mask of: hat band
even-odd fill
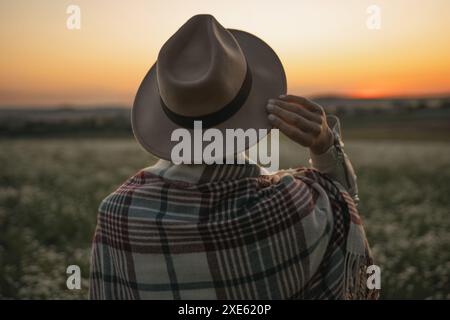
[[[201,116],[185,116],[174,112],[167,107],[162,98],[160,98],[162,107],[163,110],[170,120],[179,125],[186,128],[193,129],[194,127],[194,121],[202,121],[202,127],[207,128],[212,127],[229,119],[242,107],[249,95],[252,85],[252,78],[251,71],[247,63],[247,72],[241,87],[236,96],[226,105],[217,111],[212,113]]]

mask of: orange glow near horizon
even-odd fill
[[[191,16],[200,13],[212,13],[225,27],[245,30],[262,38],[278,53],[287,73],[289,92],[301,95],[337,94],[363,98],[410,95],[414,96],[450,93],[450,0],[307,0],[253,1],[179,0],[135,0],[131,1],[83,0],[63,1],[45,0],[7,0],[0,2],[0,36],[3,44],[0,53],[0,106],[96,105],[100,104],[131,105],[140,82],[156,59],[159,49],[167,38]],[[66,7],[72,3],[81,8],[81,30],[67,30],[66,25]],[[366,25],[368,5],[377,4],[381,9],[381,30],[369,30]]]

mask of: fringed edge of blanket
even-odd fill
[[[367,272],[367,268],[374,263],[369,252],[363,255],[350,252],[346,252],[345,259],[345,274],[344,285],[345,299],[354,300],[375,300],[379,298],[379,290],[375,289],[369,289],[367,282],[369,276]]]

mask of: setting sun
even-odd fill
[[[224,27],[246,30],[265,40],[278,54],[284,65],[287,74],[289,91],[303,95],[336,94],[364,97],[411,95],[430,95],[450,92],[450,43],[447,38],[450,28],[450,2],[445,0],[421,1],[392,0],[366,1],[229,1],[225,2],[201,0],[187,1],[170,0],[164,1],[142,1],[114,2],[101,0],[55,1],[50,0],[30,1],[18,0],[1,3],[0,35],[2,39],[0,86],[0,106],[29,105],[58,105],[62,104],[81,105],[110,104],[131,105],[140,82],[155,60],[162,44],[192,15],[200,13],[211,13]],[[79,6],[81,15],[81,29],[69,30],[66,24],[69,15],[65,10],[72,4]],[[367,24],[370,14],[366,9],[373,3],[380,8],[380,29],[370,29]]]

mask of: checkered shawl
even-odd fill
[[[140,171],[102,201],[99,210],[97,226],[93,243],[89,294],[91,299],[359,299],[376,298],[377,293],[366,288],[366,266],[373,264],[370,252],[357,210],[350,195],[328,177],[312,169],[300,168],[263,176],[260,167],[254,164],[202,166],[173,165],[161,159],[155,166]]]

